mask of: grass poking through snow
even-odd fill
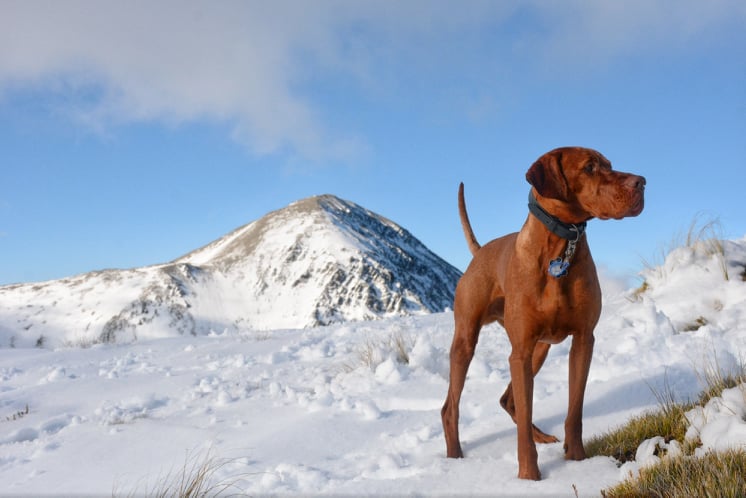
[[[683,455],[674,457],[662,458],[660,463],[640,470],[639,474],[633,475],[618,485],[601,492],[605,498],[632,497],[746,497],[746,449],[735,449],[724,452],[709,452],[702,456],[694,456],[695,450],[701,443],[697,440],[686,440],[685,435],[689,425],[684,414],[696,406],[703,406],[712,398],[718,396],[726,389],[742,385],[746,389],[746,368],[743,363],[736,371],[724,372],[716,362],[708,362],[704,372],[698,372],[698,377],[705,387],[695,402],[677,403],[667,383],[662,391],[654,392],[659,403],[659,408],[634,417],[625,425],[589,440],[584,444],[589,457],[603,455],[612,457],[622,463],[634,460],[636,451],[643,441],[661,435],[667,442],[675,440],[682,444]]]
[[[218,472],[232,461],[214,457],[210,450],[203,456],[196,454],[187,454],[183,466],[177,470],[173,470],[164,476],[157,477],[158,483],[148,492],[144,496],[155,498],[210,498],[234,496],[241,496],[241,491],[238,484],[246,475],[240,476],[231,480],[221,480],[217,479]],[[143,496],[139,490],[135,490],[124,496],[130,497]],[[112,497],[120,496],[116,491],[112,493]]]
[[[731,450],[723,452],[708,452],[705,456],[699,457],[688,456],[663,459],[661,463],[641,470],[638,477],[633,477],[612,488],[602,491],[603,498],[666,497],[675,497],[688,498],[699,497],[738,498],[746,496],[746,452]]]

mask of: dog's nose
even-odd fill
[[[630,175],[625,182],[625,185],[630,188],[636,190],[645,190],[646,180],[644,177],[636,175]]]

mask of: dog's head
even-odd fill
[[[600,153],[594,150],[580,147],[566,147],[553,150],[540,157],[529,169],[526,174],[526,179],[535,189],[542,206],[553,215],[568,223],[578,223],[593,218],[608,219],[612,218],[617,219],[636,216],[642,212],[644,205],[644,193],[646,182],[644,177],[628,173],[614,171],[609,161]]]

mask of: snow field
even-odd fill
[[[86,348],[0,348],[0,494],[61,494],[126,495],[154,490],[168,475],[179,474],[187,459],[211,455],[219,462],[212,481],[234,484],[230,491],[254,495],[280,494],[431,495],[480,494],[495,495],[594,496],[658,457],[652,453],[659,440],[646,441],[638,451],[638,462],[620,467],[611,458],[597,457],[581,462],[565,462],[561,443],[538,446],[542,482],[517,480],[515,427],[497,403],[509,380],[507,335],[496,325],[483,329],[461,402],[461,436],[466,459],[446,460],[439,410],[446,393],[453,315],[443,314],[342,324],[306,330],[228,331],[198,336],[181,336]],[[694,251],[675,268],[647,276],[648,289],[636,298],[633,292],[608,295],[596,334],[596,346],[586,394],[584,432],[586,438],[620,425],[630,416],[657,405],[654,391],[672,390],[679,400],[692,399],[702,388],[696,374],[712,364],[725,371],[740,367],[746,350],[746,324],[743,319],[746,284],[739,277],[724,281],[712,256]],[[746,447],[746,394],[737,387],[688,414],[691,437],[700,436],[706,448]],[[536,380],[534,418],[537,425],[562,439],[567,400],[567,364],[570,341],[554,346]],[[746,261],[743,252],[746,240],[728,247],[729,262]],[[698,317],[706,317],[694,331],[688,328]],[[409,363],[400,359],[403,344]]]

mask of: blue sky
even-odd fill
[[[328,192],[352,200],[399,223],[452,264],[463,270],[471,260],[458,221],[456,198],[458,182],[465,181],[467,205],[480,242],[519,229],[527,216],[525,171],[539,155],[557,146],[580,145],[598,149],[620,170],[643,174],[648,180],[646,210],[636,219],[590,222],[588,234],[596,263],[620,275],[635,275],[644,260],[653,261],[696,219],[719,219],[725,238],[745,236],[744,189],[746,182],[746,3],[741,0],[521,1],[318,1],[156,2],[0,2],[0,284],[51,279],[102,268],[126,268],[169,261],[297,199]]]

